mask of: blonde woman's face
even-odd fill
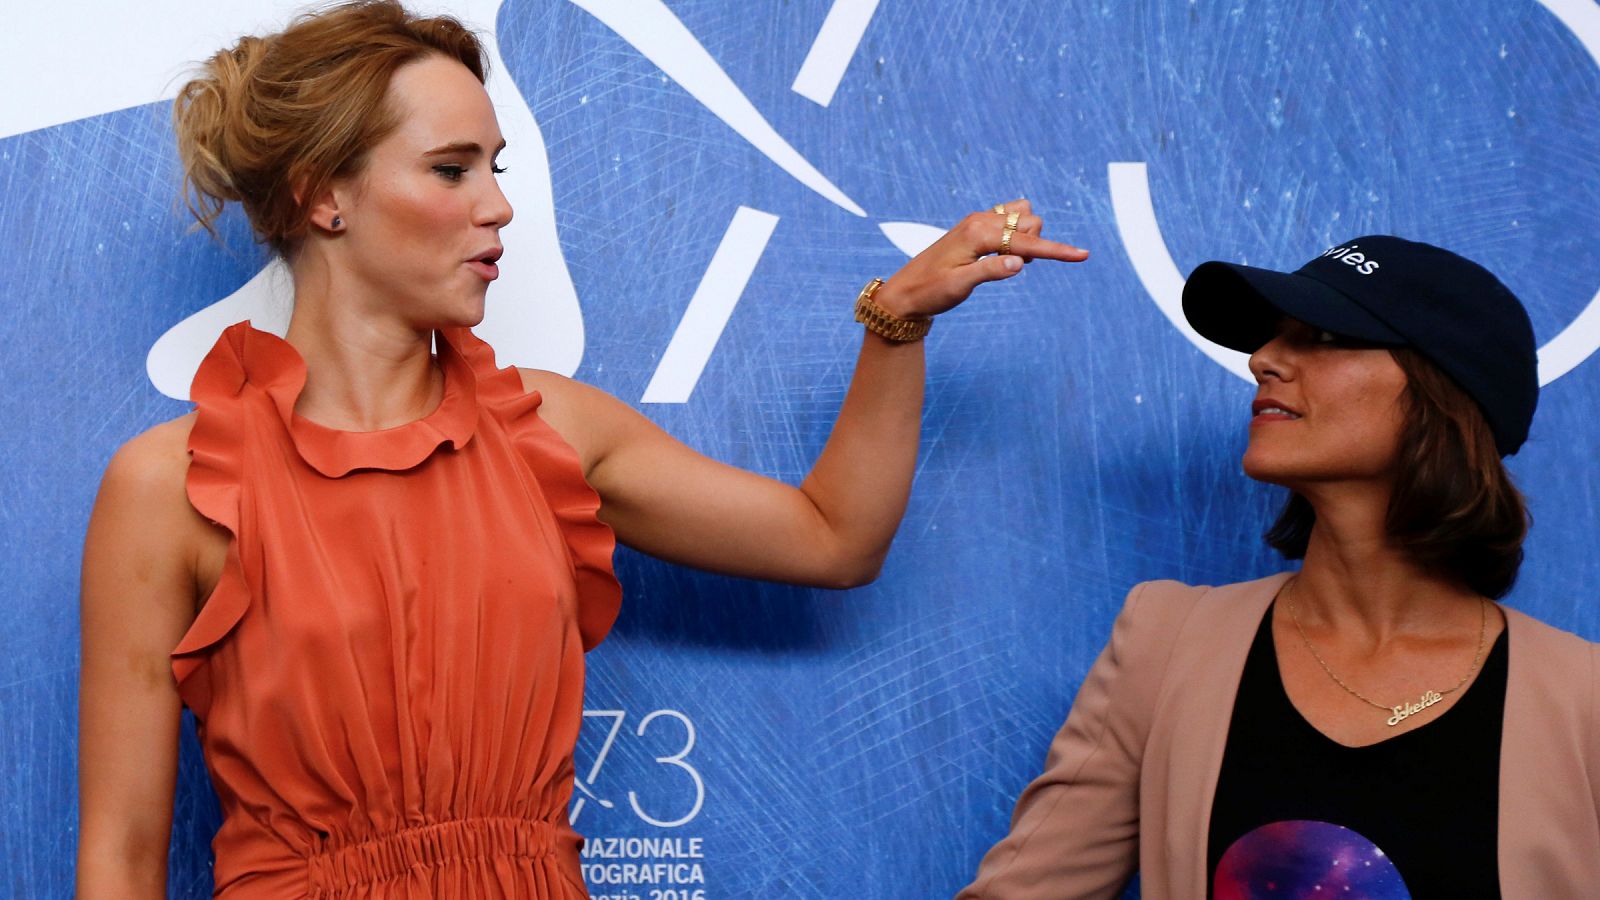
[[[1291,319],[1285,319],[1275,337],[1250,357],[1250,368],[1259,385],[1253,404],[1249,442],[1243,461],[1245,473],[1258,480],[1285,485],[1303,492],[1319,483],[1361,481],[1392,483],[1404,422],[1405,373],[1387,349],[1352,342]]]
[[[499,231],[512,220],[512,209],[495,178],[495,158],[505,144],[486,90],[463,64],[440,56],[431,56],[398,69],[391,81],[387,99],[400,124],[371,150],[365,168],[350,184],[335,188],[344,224],[339,255],[360,284],[370,287],[367,301],[380,307],[369,312],[399,314],[419,330],[444,325],[473,325],[482,320],[487,286],[498,275]]]

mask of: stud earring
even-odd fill
[[[342,227],[342,218],[336,215],[332,220],[331,227],[336,230]]]

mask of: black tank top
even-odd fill
[[[1372,900],[1499,898],[1497,852],[1499,765],[1508,653],[1504,632],[1496,640],[1478,676],[1455,705],[1425,725],[1367,747],[1349,748],[1317,732],[1294,708],[1283,687],[1272,636],[1270,607],[1251,647],[1241,679],[1213,805],[1208,842],[1208,879],[1214,900],[1265,897],[1363,897]]]

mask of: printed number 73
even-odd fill
[[[695,745],[696,733],[693,723],[687,716],[677,710],[661,709],[652,712],[641,719],[635,730],[635,735],[642,738],[656,718],[667,717],[679,721],[684,728],[685,741],[681,749],[671,755],[654,757],[657,763],[678,768],[687,773],[694,786],[694,801],[689,811],[679,819],[665,820],[650,815],[643,810],[634,791],[628,791],[628,803],[641,820],[658,827],[669,828],[682,826],[695,818],[701,810],[705,795],[704,784],[699,772],[685,760]],[[584,718],[611,718],[611,723],[601,747],[586,777],[575,779],[575,786],[581,795],[574,803],[568,823],[575,825],[588,800],[592,799],[604,809],[613,809],[614,803],[596,795],[590,789],[595,785],[626,719],[626,710],[584,710]]]

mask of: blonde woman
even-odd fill
[[[202,223],[231,201],[241,203],[258,237],[286,260],[294,275],[294,312],[285,340],[239,323],[225,332],[194,377],[195,413],[153,428],[125,445],[110,462],[88,530],[83,567],[79,896],[163,897],[182,705],[192,708],[225,818],[214,843],[218,897],[587,897],[577,864],[580,839],[566,824],[583,690],[583,652],[601,641],[617,614],[621,592],[610,568],[613,538],[671,561],[736,575],[844,589],[874,579],[905,506],[916,453],[924,374],[921,338],[933,316],[962,302],[978,283],[1014,276],[1026,257],[1081,261],[1085,252],[1039,238],[1040,221],[1023,201],[974,214],[857,303],[867,331],[849,393],[821,457],[798,489],[700,457],[603,392],[546,372],[502,368],[472,332],[502,261],[498,234],[513,214],[494,177],[502,139],[483,84],[483,54],[472,34],[450,18],[420,18],[382,0],[338,6],[217,54],[180,93],[174,110],[179,147]]]

